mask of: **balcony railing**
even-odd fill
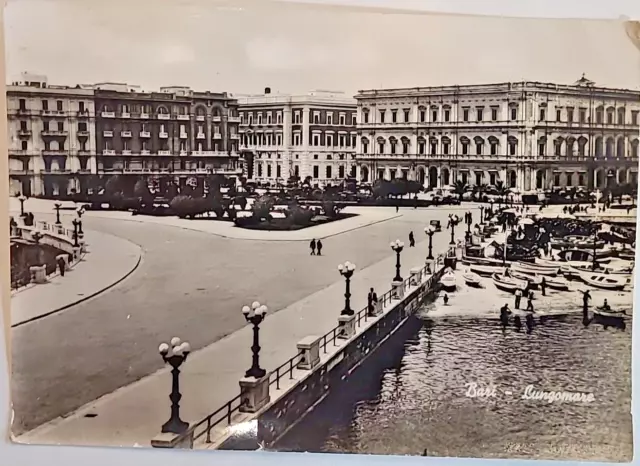
[[[88,137],[90,135],[89,131],[85,130],[79,130],[77,133],[78,137]]]
[[[122,132],[121,130],[121,137],[129,138],[132,137],[132,132],[127,130],[123,130]]]
[[[54,169],[48,168],[42,169],[42,173],[52,175],[57,175],[70,174],[72,171],[70,169],[62,168]]]
[[[140,131],[140,137],[143,138],[150,138],[151,134],[149,131]]]
[[[88,108],[84,110],[80,110],[76,113],[77,117],[84,118],[88,117],[90,116]]]
[[[103,132],[103,136],[106,137],[113,137],[113,131],[111,130],[104,130]]]
[[[123,148],[122,153],[122,155],[131,155],[132,153],[132,151],[127,149],[128,150],[124,150]]]
[[[68,154],[68,150],[57,150],[46,149],[42,150],[42,155],[47,156],[67,156]]]
[[[151,116],[147,113],[143,113],[145,112],[141,113],[140,112],[139,118],[142,119],[149,119],[150,117]]]
[[[41,133],[42,136],[47,137],[64,137],[68,136],[68,131],[52,130],[43,130]]]
[[[179,153],[180,156],[186,156],[188,155],[188,151],[184,150],[180,150]]]
[[[166,156],[171,155],[171,151],[169,150],[159,150],[158,153],[158,155],[162,156]]]
[[[221,133],[214,133],[213,138],[215,140],[220,140],[222,137]]]
[[[212,119],[213,122],[221,122],[222,118],[221,116],[213,116]]]
[[[101,114],[102,117],[105,118],[115,118],[115,112],[109,111],[102,111]]]
[[[184,121],[188,121],[189,119],[189,115],[187,114],[178,114],[177,117],[178,120]]]
[[[163,138],[164,139],[168,138],[168,133],[166,132],[160,132],[159,134],[159,138]]]
[[[187,139],[188,137],[188,133],[184,132],[186,133],[180,133],[180,136],[178,136],[182,139]]]
[[[194,156],[214,156],[216,152],[214,151],[192,151],[191,155]]]
[[[204,133],[197,133],[196,138],[197,139],[206,139],[206,134]]]
[[[130,112],[122,112],[121,114],[121,118],[123,118],[127,119],[131,117],[131,116]]]
[[[228,117],[228,122],[231,123],[240,123],[241,121],[240,117],[233,116],[229,116],[231,117]]]
[[[141,150],[140,153],[142,155],[149,155],[151,154],[150,150]]]
[[[196,115],[196,121],[205,121],[206,117],[205,115]]]
[[[18,133],[20,137],[27,137],[31,136],[32,132],[31,130],[20,130]]]
[[[12,175],[18,176],[23,175],[30,175],[34,173],[34,171],[33,170],[25,169],[20,169],[10,168],[9,170],[9,174]]]
[[[238,134],[231,134],[230,137],[231,140],[238,140],[240,139],[240,135]]]
[[[157,113],[157,119],[164,120],[169,120],[170,118],[170,114]]]
[[[102,151],[102,155],[115,155],[116,151],[113,149],[105,149]]]

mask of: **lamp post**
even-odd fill
[[[73,236],[74,242],[74,247],[78,247],[79,245],[78,241],[79,237],[79,227],[80,221],[77,219],[73,219],[72,223],[74,228],[74,232]]]
[[[54,204],[54,208],[56,211],[56,220],[55,224],[57,225],[61,225],[60,214],[60,210],[62,206],[60,203],[56,203]]]
[[[186,360],[191,349],[189,343],[181,341],[179,337],[173,337],[170,344],[162,343],[159,347],[159,352],[165,363],[168,363],[172,368],[172,390],[170,395],[171,405],[171,417],[162,427],[161,433],[173,433],[178,435],[184,433],[190,425],[180,419],[180,407],[179,403],[182,397],[179,386],[180,367]]]
[[[432,238],[436,231],[435,230],[432,226],[429,226],[424,229],[426,235],[429,237],[428,252],[427,260],[433,260],[434,258],[432,254]]]
[[[484,205],[481,205],[480,208],[481,217],[480,218],[480,225],[484,225],[484,212],[485,208]]]
[[[25,215],[24,208],[24,204],[27,199],[27,197],[23,195],[21,195],[18,198],[19,203],[20,201],[20,217],[24,217]]]
[[[454,237],[455,233],[455,226],[459,223],[460,219],[457,215],[450,215],[449,218],[448,224],[448,228],[450,228],[451,232],[450,246],[451,245],[456,245]]]
[[[79,207],[76,212],[78,217],[79,224],[79,228],[78,233],[81,235],[85,234],[84,233],[82,229],[82,219],[81,221],[82,216],[85,212],[85,211],[84,207]]]
[[[259,341],[259,325],[265,318],[268,311],[267,306],[263,305],[256,301],[252,303],[251,307],[245,305],[242,309],[242,312],[245,317],[245,319],[253,325],[253,343],[251,348],[252,352],[252,365],[250,369],[245,372],[245,377],[252,377],[256,379],[260,379],[266,375],[266,371],[260,367],[259,360],[259,354],[260,350]]]
[[[343,264],[341,264],[337,267],[340,273],[345,279],[345,308],[341,311],[341,315],[348,316],[354,315],[354,311],[350,308],[350,299],[351,295],[350,290],[350,280],[354,273],[356,267],[355,264],[351,263],[348,261]]]
[[[473,221],[472,218],[472,213],[470,212],[469,211],[466,217],[467,223],[467,231],[470,235],[471,231],[471,226]]]
[[[394,242],[391,242],[390,245],[391,249],[396,253],[396,274],[393,280],[395,282],[402,282],[402,278],[400,274],[401,263],[400,260],[400,255],[404,247],[404,243],[398,239]]]

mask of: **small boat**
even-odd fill
[[[525,263],[518,263],[511,266],[512,271],[523,273],[529,275],[535,275],[554,276],[558,274],[560,270],[559,267],[555,269],[545,268],[528,265],[525,265]]]
[[[517,279],[523,280],[528,282],[529,289],[538,289],[542,281],[541,277],[537,275],[528,275],[520,273],[516,271],[510,271],[511,276]]]
[[[609,326],[622,329],[626,329],[625,318],[624,313],[612,311],[611,309],[604,309],[599,307],[594,310],[594,315],[593,320],[598,323],[604,326],[605,328]]]
[[[492,277],[494,284],[498,289],[512,293],[515,293],[516,289],[526,290],[528,286],[528,282],[523,280],[516,279],[508,276],[500,275],[496,273],[492,275]]]
[[[440,280],[440,284],[445,291],[455,291],[456,287],[456,277],[452,270],[449,267],[443,274]]]
[[[495,259],[483,257],[463,256],[462,260],[463,264],[468,265],[479,265],[499,267],[504,267],[503,261],[500,259]]]
[[[556,264],[547,265],[545,264],[533,262],[528,262],[520,261],[516,263],[518,264],[517,265],[527,268],[546,270],[555,271],[553,272],[558,272],[559,266]]]
[[[478,274],[471,272],[466,272],[463,274],[463,278],[465,282],[468,286],[476,288],[480,288],[481,286],[481,278]]]
[[[569,286],[568,282],[564,279],[555,277],[551,278],[549,277],[545,277],[545,283],[548,288],[558,291],[569,291]]]
[[[469,266],[470,271],[481,276],[491,276],[496,273],[500,274],[500,275],[504,274],[505,268],[501,267],[482,265],[473,265],[473,264]]]
[[[583,281],[587,284],[603,289],[610,290],[623,290],[627,283],[627,278],[623,276],[593,272],[580,272],[579,275],[582,281]]]

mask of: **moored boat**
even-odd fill
[[[538,289],[542,281],[541,277],[537,275],[529,275],[518,272],[514,270],[510,270],[510,275],[517,279],[523,280],[528,282],[528,287],[531,289]]]
[[[506,292],[515,293],[516,289],[526,290],[528,287],[528,282],[511,277],[500,275],[496,273],[492,275],[492,279],[496,288]]]
[[[558,291],[565,291],[569,290],[569,284],[565,279],[556,277],[545,277],[545,283],[548,288]]]
[[[506,269],[504,267],[500,267],[483,265],[473,265],[473,264],[469,266],[470,271],[481,276],[492,276],[495,272],[502,275]]]
[[[440,280],[440,284],[445,291],[455,291],[456,287],[456,277],[451,269],[447,269],[443,274]]]
[[[596,272],[589,272],[583,271],[579,273],[580,279],[585,282],[585,283],[598,288],[609,290],[623,290],[627,282],[627,278],[624,276],[600,273]]]
[[[616,312],[609,310],[611,309],[595,308],[594,313],[593,320],[598,323],[606,327],[609,326],[623,329],[626,327],[625,320],[625,315],[620,312]]]
[[[463,278],[465,282],[468,286],[477,288],[481,287],[481,278],[478,274],[468,271],[467,271],[463,274]]]
[[[529,275],[536,275],[553,276],[557,275],[560,271],[560,267],[552,268],[525,263],[518,263],[511,266],[514,271],[522,273]]]

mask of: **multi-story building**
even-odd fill
[[[11,194],[22,194],[32,196],[55,196],[83,191],[90,175],[97,174],[95,128],[94,91],[80,86],[73,87],[48,85],[46,76],[40,76],[23,73],[22,79],[7,86],[9,176]]]
[[[430,188],[453,184],[457,180],[472,185],[494,185],[500,180],[509,187],[522,191],[570,187],[601,188],[613,182],[637,182],[639,133],[640,92],[600,87],[583,77],[573,85],[527,82],[360,91],[356,96],[358,112],[357,177],[361,182],[404,177],[416,180]]]
[[[141,92],[125,84],[104,83],[95,85],[96,119],[96,141],[98,153],[98,174],[123,174],[124,183],[131,188],[141,175],[153,178],[160,184],[170,182],[179,186],[196,183],[209,174],[221,174],[232,177],[241,175],[242,169],[239,163],[237,102],[225,93],[193,92],[189,87],[164,87],[158,92]]]
[[[356,141],[356,105],[354,100],[340,93],[324,91],[316,91],[303,95],[272,94],[267,87],[264,94],[239,97],[240,133],[240,147],[245,159],[245,175],[252,180],[274,183],[283,183],[293,177],[302,180],[310,176],[314,184],[324,184],[341,180],[356,174],[354,157]]]

